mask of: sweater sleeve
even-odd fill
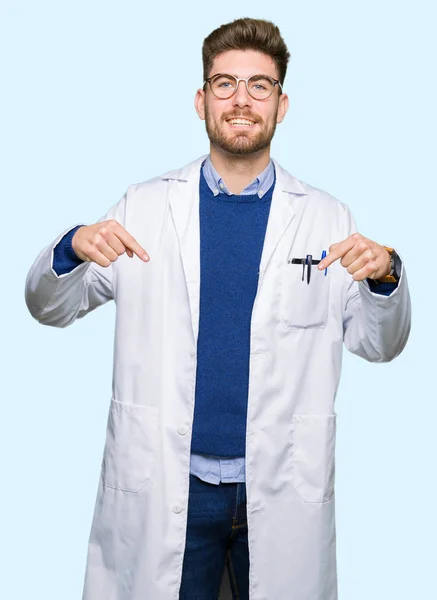
[[[72,247],[72,239],[75,233],[82,225],[78,225],[65,234],[54,248],[53,257],[53,269],[58,276],[71,272],[75,268],[84,262],[75,253]]]
[[[371,279],[367,278],[367,281],[370,291],[376,294],[384,295],[389,297],[393,291],[398,287],[398,282],[394,282],[378,283]]]

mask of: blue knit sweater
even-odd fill
[[[257,195],[214,195],[207,183],[202,172],[200,180],[200,316],[198,340],[196,390],[191,452],[219,456],[245,456],[246,421],[249,373],[250,333],[251,314],[257,289],[259,267],[274,186],[261,198]]]

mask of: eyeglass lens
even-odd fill
[[[275,86],[274,82],[262,75],[255,75],[248,80],[248,92],[253,98],[262,100],[268,98],[273,92]],[[230,97],[235,92],[237,85],[237,80],[234,76],[225,74],[214,77],[211,81],[211,87],[215,96],[225,99]]]

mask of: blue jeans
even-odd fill
[[[207,483],[190,473],[190,483],[187,522],[187,533],[179,600],[217,600],[224,568],[227,567],[232,593],[234,600],[249,600],[249,567],[248,534],[246,510],[246,483],[221,483],[217,485]]]

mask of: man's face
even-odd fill
[[[196,95],[196,109],[200,118],[205,120],[207,133],[211,143],[219,149],[233,155],[247,155],[255,153],[269,147],[276,128],[276,124],[282,121],[288,108],[288,97],[284,94],[280,95],[280,87],[276,85],[272,95],[265,100],[256,100],[249,95],[244,82],[240,82],[237,91],[231,98],[221,99],[214,96],[208,83],[205,91],[199,90]],[[278,73],[274,62],[270,57],[260,52],[250,50],[246,51],[232,50],[219,55],[214,62],[209,77],[219,73],[225,73],[244,78],[259,74],[267,75],[278,80]],[[234,117],[243,117],[249,119],[253,124],[239,124],[230,122]]]

